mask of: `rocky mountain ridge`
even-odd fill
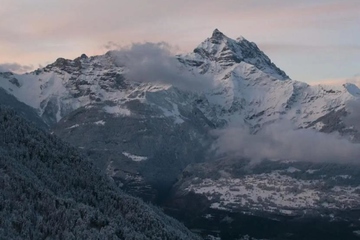
[[[111,51],[104,55],[88,57],[84,54],[80,57],[73,60],[59,58],[54,63],[30,73],[20,75],[2,72],[0,86],[23,102],[37,110],[39,114],[49,125],[54,124],[73,111],[81,107],[99,103],[114,105],[118,105],[117,110],[123,114],[128,111],[120,111],[126,103],[135,100],[145,103],[153,104],[151,95],[160,93],[173,94],[177,96],[170,98],[177,105],[185,105],[202,103],[197,106],[210,121],[215,122],[224,121],[228,124],[235,121],[243,121],[253,126],[258,124],[262,125],[280,118],[286,118],[292,120],[300,127],[307,127],[315,121],[332,111],[337,111],[344,108],[346,101],[360,97],[360,91],[355,84],[348,84],[341,86],[328,86],[322,85],[310,86],[304,83],[292,80],[269,59],[256,45],[243,38],[235,40],[228,38],[216,28],[211,37],[207,39],[196,48],[193,53],[176,56],[178,60],[189,70],[203,74],[209,74],[215,82],[215,88],[208,91],[192,93],[174,90],[172,86],[156,83],[141,83],[126,79],[127,66],[119,66],[116,61]],[[171,106],[162,110],[162,116],[170,115],[181,119],[181,114],[176,113],[176,106]],[[185,99],[174,99],[181,93]]]
[[[291,79],[268,58],[255,44],[243,38],[232,40],[216,29],[211,36],[203,42],[191,53],[177,56],[179,70],[192,72],[197,76],[210,76],[213,82],[213,87],[202,91],[185,91],[165,83],[141,82],[127,78],[128,67],[117,62],[115,57],[116,51],[110,51],[104,55],[89,57],[83,55],[73,60],[60,58],[54,63],[30,73],[20,75],[9,73],[0,73],[0,87],[20,101],[35,109],[39,115],[50,127],[54,133],[85,152],[102,171],[108,173],[117,183],[135,194],[150,196],[159,193],[160,189],[169,190],[177,180],[177,176],[191,164],[207,162],[209,170],[213,168],[211,161],[219,157],[210,149],[216,139],[211,133],[213,129],[223,129],[230,126],[247,128],[254,133],[273,123],[285,120],[291,122],[295,128],[308,128],[328,133],[337,132],[354,139],[357,133],[352,127],[344,125],[342,119],[347,113],[346,102],[359,100],[360,94],[359,87],[350,83],[338,86],[310,85]],[[200,171],[190,179],[182,176],[176,186],[181,186],[180,193],[193,191],[206,196],[208,191],[203,190],[203,185],[215,180],[197,176],[204,173]],[[226,181],[242,181],[242,175],[230,174]],[[256,183],[263,173],[259,172],[254,177]],[[249,191],[246,196],[250,198],[256,193]],[[187,183],[194,181],[199,184],[191,186]],[[212,185],[222,184],[223,180]],[[301,182],[296,176],[294,181]],[[328,178],[337,177],[330,174]]]

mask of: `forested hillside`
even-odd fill
[[[119,189],[105,176],[99,174],[90,162],[85,159],[74,149],[55,137],[33,126],[10,110],[0,106],[0,239],[7,239],[198,239],[179,222],[162,213],[159,209],[147,205],[140,200],[126,195]]]

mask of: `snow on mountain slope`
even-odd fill
[[[130,114],[123,105],[128,101],[136,99],[141,100],[145,97],[143,93],[163,90],[169,87],[159,85],[155,86],[130,82],[125,82],[123,75],[125,69],[116,65],[109,53],[102,56],[97,56],[89,58],[84,55],[74,60],[68,60],[60,58],[54,63],[30,73],[20,75],[9,73],[3,73],[0,76],[0,86],[23,102],[38,110],[39,115],[43,117],[47,123],[52,124],[58,122],[65,116],[71,112],[81,107],[102,102],[111,102],[112,105],[104,108],[105,111],[115,114],[122,113]]]
[[[4,89],[0,88],[0,105],[6,107],[14,109],[21,116],[34,124],[38,127],[42,129],[48,129],[48,127],[44,122],[42,118],[38,115],[35,109],[29,106],[24,103],[19,101],[12,95],[7,93]]]
[[[213,139],[208,130],[230,126],[244,126],[256,131],[266,125],[281,120],[290,120],[297,128],[314,128],[315,130],[329,132],[340,131],[341,119],[346,113],[346,101],[359,99],[360,91],[353,83],[340,86],[313,86],[291,79],[268,58],[256,45],[242,37],[235,40],[229,38],[216,29],[211,36],[203,42],[191,53],[176,56],[179,63],[179,70],[195,73],[211,76],[214,88],[188,92],[170,85],[153,82],[138,82],[134,79],[128,79],[126,74],[129,70],[125,60],[122,65],[117,61],[112,51],[100,56],[89,57],[83,55],[73,60],[59,58],[54,63],[30,73],[20,75],[9,73],[0,73],[0,87],[14,96],[20,101],[36,109],[45,122],[52,126],[57,135],[91,154],[101,169],[115,169],[115,178],[130,174],[145,176],[150,181],[172,184],[176,177],[188,164],[201,162],[214,156],[206,154]],[[133,161],[122,152],[130,153],[135,156],[147,156],[147,161]]]
[[[203,108],[205,115],[215,122],[226,122],[233,125],[247,125],[251,127],[258,127],[282,118],[290,120],[298,127],[309,127],[313,122],[331,112],[340,110],[344,108],[346,101],[360,98],[356,85],[332,86],[310,86],[304,83],[292,80],[281,70],[273,64],[270,60],[262,51],[258,49],[255,43],[251,43],[244,38],[234,40],[227,37],[216,29],[213,33],[212,37],[207,39],[196,48],[193,53],[179,56],[179,60],[192,70],[213,75],[217,86],[213,91],[206,93],[205,98],[210,105],[211,110]]]
[[[255,44],[248,41],[245,38],[241,37],[236,40],[231,39],[226,36],[217,29],[215,29],[211,37],[202,42],[192,53],[181,56],[183,61],[184,62],[191,66],[201,67],[203,73],[210,71],[212,73],[216,73],[242,62],[244,62],[254,66],[264,72],[274,77],[283,80],[290,78],[281,70],[274,65],[271,61]],[[214,65],[214,62],[219,63]]]
[[[165,97],[174,103],[165,106],[159,106],[165,117],[172,116],[178,124],[183,122],[181,115],[177,110],[179,104],[186,105],[190,102],[199,101],[198,106],[209,120],[220,126],[226,124],[245,125],[256,127],[281,119],[289,119],[299,127],[308,127],[318,119],[333,111],[337,111],[344,108],[346,101],[360,98],[360,91],[355,85],[349,84],[342,86],[310,86],[304,83],[292,80],[269,59],[255,44],[248,41],[242,37],[235,40],[229,38],[215,28],[211,37],[202,42],[192,53],[177,56],[178,60],[190,71],[213,76],[216,87],[212,90],[196,94],[184,93],[187,97],[175,100]],[[123,113],[130,114],[124,105],[126,102],[137,99],[142,102],[146,102],[157,105],[161,102],[151,97],[148,93],[165,91],[172,95],[173,89],[169,86],[156,83],[136,83],[125,78],[126,66],[118,66],[110,52],[102,56],[88,57],[84,55],[73,60],[68,60],[60,58],[54,63],[42,69],[23,75],[4,73],[0,74],[0,86],[23,102],[38,110],[39,114],[50,124],[54,124],[71,112],[79,108],[91,104],[112,102],[111,106],[104,108],[107,112],[117,110]]]

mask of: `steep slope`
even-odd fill
[[[257,47],[255,43],[251,43],[242,37],[235,40],[229,38],[216,29],[211,36],[199,45],[192,53],[179,56],[179,60],[187,66],[190,70],[214,76],[216,87],[213,91],[207,92],[204,96],[202,109],[204,113],[210,120],[219,124],[245,126],[257,129],[269,123],[284,119],[291,121],[299,128],[318,127],[320,131],[322,127],[326,128],[326,123],[321,121],[327,114],[343,110],[347,101],[359,99],[360,95],[358,89],[355,85],[333,86],[309,86],[308,84],[292,80],[281,70]]]
[[[73,60],[60,58],[54,63],[30,73],[22,75],[4,74],[0,75],[0,87],[20,101],[36,109],[44,121],[51,126],[54,133],[85,152],[103,172],[107,173],[126,189],[152,198],[155,190],[147,185],[160,189],[169,189],[180,173],[190,164],[213,160],[217,157],[210,150],[215,138],[209,131],[229,127],[244,127],[255,133],[270,124],[285,120],[289,121],[297,128],[310,128],[328,133],[337,131],[354,139],[355,131],[343,124],[342,119],[347,114],[346,103],[351,100],[359,100],[360,90],[354,85],[349,84],[342,86],[312,86],[291,79],[280,69],[253,43],[242,37],[234,40],[215,29],[211,36],[199,45],[192,53],[176,56],[179,62],[179,69],[205,75],[213,79],[215,87],[201,91],[188,92],[166,84],[139,82],[135,79],[128,79],[126,61],[120,65],[112,51],[104,55],[89,57],[83,55]]]
[[[144,182],[164,188],[169,188],[183,168],[192,162],[201,162],[205,157],[204,146],[208,145],[206,133],[208,129],[213,127],[212,123],[206,119],[193,102],[193,96],[170,86],[145,83],[139,83],[125,79],[126,67],[118,65],[110,52],[102,56],[88,57],[84,55],[74,60],[58,59],[55,63],[31,73],[23,75],[13,75],[0,81],[0,86],[23,102],[36,109],[45,122],[52,126],[56,134],[71,143],[87,152],[102,171],[108,172],[122,184],[135,185],[133,190],[137,191],[138,182]],[[148,161],[133,161],[132,156],[141,156]],[[153,190],[150,189],[150,199],[154,197]]]
[[[84,107],[101,106],[101,111],[122,117],[132,115],[128,107],[138,104],[143,106],[156,108],[157,117],[171,117],[178,126],[186,121],[187,116],[182,116],[183,112],[191,113],[195,109],[199,108],[208,121],[208,125],[222,126],[228,124],[246,124],[252,127],[259,126],[281,119],[287,119],[292,121],[299,127],[312,127],[316,121],[330,113],[344,109],[346,101],[359,99],[360,91],[355,85],[348,84],[343,86],[310,86],[304,83],[292,80],[280,69],[253,43],[242,37],[235,40],[229,38],[216,29],[211,36],[203,42],[191,53],[177,56],[178,61],[183,64],[183,69],[213,76],[215,88],[204,92],[191,93],[179,90],[167,85],[155,83],[140,83],[133,79],[126,79],[127,66],[119,64],[112,52],[100,56],[88,57],[84,55],[73,60],[60,58],[54,63],[30,73],[22,75],[4,73],[0,75],[0,86],[19,100],[36,109],[41,117],[50,125],[54,125],[75,110]]]
[[[280,69],[259,49],[255,43],[249,41],[242,37],[240,37],[234,40],[226,36],[216,28],[212,34],[212,36],[200,44],[192,53],[180,56],[180,60],[189,65],[192,66],[201,68],[203,73],[210,71],[213,73],[219,72],[240,63],[245,63],[253,66],[265,73],[277,79],[284,80],[290,79],[285,73],[285,72]]]
[[[7,107],[11,108],[16,111],[20,115],[29,121],[33,123],[38,127],[43,129],[47,129],[48,127],[44,122],[42,118],[38,115],[36,110],[22,102],[20,102],[17,98],[10,94],[2,88],[0,88],[0,104]],[[0,76],[12,76],[13,74],[8,72],[6,73],[0,73]]]
[[[99,239],[197,239],[197,237],[190,233],[184,226],[163,214],[160,210],[146,205],[140,200],[126,195],[104,176],[98,173],[96,169],[74,149],[65,144],[55,137],[33,127],[19,117],[12,111],[0,107],[0,173],[0,237],[6,239]]]
[[[57,59],[56,62],[36,71],[22,75],[14,74],[9,75],[3,74],[0,82],[0,86],[19,100],[36,109],[41,117],[50,125],[54,124],[59,121],[66,115],[80,107],[102,100],[108,100],[119,99],[125,95],[116,95],[117,90],[121,89],[121,74],[122,68],[118,68],[112,63],[107,55],[98,57],[88,58],[84,55],[74,60],[68,60],[61,58]]]
[[[349,112],[348,101],[359,101],[360,91],[356,85],[350,83],[337,86],[313,86],[291,79],[278,67],[253,43],[242,37],[235,40],[227,37],[217,29],[191,53],[176,56],[179,71],[201,74],[213,80],[212,89],[186,91],[174,86],[128,78],[129,67],[126,61],[117,61],[115,52],[109,52],[104,55],[89,57],[83,55],[73,60],[60,58],[54,63],[30,73],[21,75],[6,73],[0,74],[0,87],[19,101],[35,109],[40,117],[49,125],[55,134],[70,143],[92,159],[93,163],[125,190],[148,200],[152,200],[163,193],[162,199],[168,196],[169,190],[176,182],[172,197],[169,201],[171,206],[180,207],[180,213],[189,205],[194,212],[205,210],[245,211],[250,214],[264,214],[271,217],[295,217],[312,215],[348,217],[348,211],[358,208],[359,175],[357,167],[349,164],[334,164],[294,162],[287,158],[282,161],[266,161],[256,166],[248,165],[249,159],[224,155],[219,160],[212,147],[217,136],[212,135],[214,129],[239,128],[247,129],[252,134],[257,134],[270,125],[289,121],[293,128],[310,129],[327,133],[338,133],[354,141],[360,140],[359,133],[352,125],[347,126],[343,119]],[[355,210],[353,216],[359,217]]]

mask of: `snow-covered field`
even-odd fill
[[[206,196],[212,203],[211,208],[232,210],[237,209],[248,209],[265,211],[270,212],[278,212],[286,215],[290,215],[299,210],[328,208],[339,209],[343,209],[355,207],[360,205],[360,187],[338,186],[327,189],[324,181],[320,180],[303,180],[297,179],[284,175],[277,171],[270,173],[257,174],[244,176],[243,178],[221,178],[217,180],[213,180],[208,178],[203,180],[195,179],[191,185],[186,188],[186,191],[191,191]],[[294,172],[294,169],[289,170]]]

